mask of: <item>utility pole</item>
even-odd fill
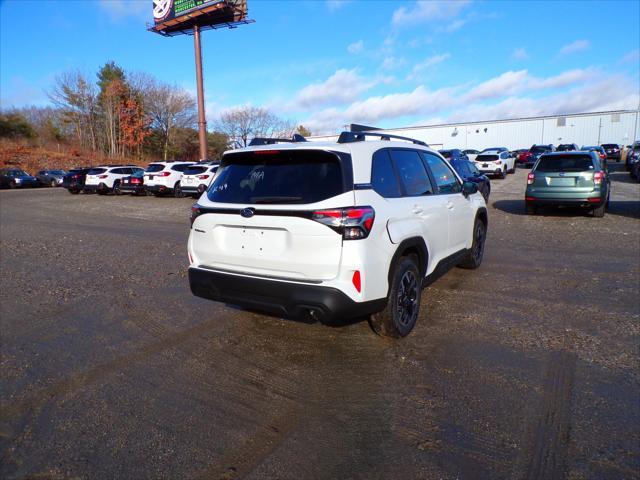
[[[203,78],[200,25],[196,24],[194,27],[194,46],[196,71],[197,93],[198,120],[199,134],[199,142],[200,160],[206,160],[208,156],[207,153],[207,129],[205,112]]]

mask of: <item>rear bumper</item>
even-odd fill
[[[90,184],[92,185],[84,185],[83,190],[86,193],[105,192],[110,190],[105,184],[102,183],[97,185]]]
[[[199,194],[203,193],[206,189],[206,185],[202,184],[201,185],[195,186],[181,186],[181,189],[183,193],[190,194]]]
[[[141,193],[145,192],[145,187],[144,185],[128,184],[121,184],[120,187],[121,192],[125,192],[127,193],[131,192],[136,193]]]
[[[312,318],[327,322],[332,322],[366,316],[384,309],[387,301],[385,298],[367,302],[355,302],[340,290],[315,284],[305,284],[232,274],[218,271],[191,267],[188,272],[191,291],[196,296],[216,301],[233,304],[246,308],[255,309],[290,318]],[[311,310],[314,314],[310,315]]]
[[[169,193],[173,192],[173,189],[163,185],[144,185],[145,189],[149,192],[154,193]]]
[[[598,196],[594,197],[568,198],[531,197],[531,196],[526,195],[525,200],[528,205],[545,206],[583,207],[588,208],[592,208],[600,206],[605,203],[606,199]]]

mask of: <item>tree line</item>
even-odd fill
[[[127,72],[114,62],[108,62],[99,69],[94,79],[80,71],[68,71],[56,77],[47,95],[52,106],[42,107],[31,106],[0,111],[0,137],[21,138],[46,144],[68,145],[100,153],[111,158],[125,157],[197,160],[199,156],[196,101],[190,92],[178,86],[165,83],[145,73]],[[226,149],[246,146],[253,137],[289,137],[295,132],[307,135],[312,134],[301,125],[280,118],[265,108],[246,106],[224,111],[212,123],[214,128],[208,132],[208,157],[216,160]]]

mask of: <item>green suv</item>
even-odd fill
[[[594,217],[603,217],[609,201],[610,191],[610,181],[606,165],[602,163],[596,152],[581,151],[558,152],[542,155],[528,175],[525,197],[527,214],[536,214],[538,206],[563,206],[582,207],[592,209]]]

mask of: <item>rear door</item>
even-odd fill
[[[344,158],[331,151],[297,150],[264,150],[226,154],[211,187],[199,202],[204,213],[195,219],[190,237],[191,249],[195,256],[194,262],[202,267],[304,281],[321,281],[335,278],[339,271],[342,249],[343,235],[329,226],[314,220],[314,212],[354,205],[353,186],[350,158],[345,164]]]

